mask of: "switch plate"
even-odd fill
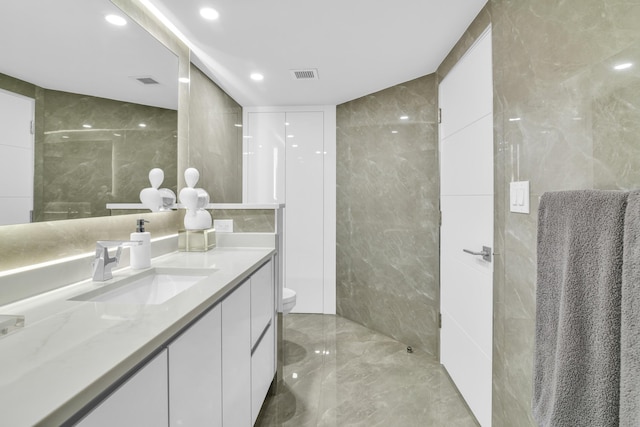
[[[226,232],[230,233],[233,232],[233,221],[232,219],[228,219],[226,220],[214,220],[214,228],[216,232]]]
[[[521,181],[517,182],[510,182],[510,211],[517,213],[523,213],[530,214],[530,198],[529,193],[530,185],[529,181]]]

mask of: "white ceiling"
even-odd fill
[[[427,74],[434,72],[488,0],[206,0],[149,0],[186,38],[197,57],[194,62],[239,103],[244,106],[316,105],[336,105]],[[296,80],[291,76],[290,69],[313,68],[318,70],[319,80]],[[221,15],[217,21],[206,21],[198,15],[202,6],[214,7]],[[248,78],[252,72],[261,72],[266,78],[256,83]]]

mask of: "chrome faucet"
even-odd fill
[[[102,241],[96,241],[96,247],[95,258],[92,264],[94,281],[105,281],[113,278],[112,268],[118,265],[121,253],[123,247],[141,245],[142,241],[134,240],[136,241],[107,240]],[[114,257],[110,257],[108,251],[110,247],[118,247]]]

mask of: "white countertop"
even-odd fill
[[[114,279],[106,282],[83,281],[38,296],[0,307],[0,315],[25,315],[25,327],[0,339],[0,424],[8,426],[58,425],[90,403],[115,381],[138,365],[196,317],[218,301],[268,259],[275,250],[271,248],[223,248],[202,253],[190,252],[178,252],[152,259],[152,267],[198,268],[218,269],[208,279],[195,285],[160,305],[128,305],[83,301],[68,301],[71,298],[141,271],[127,269],[114,271]]]

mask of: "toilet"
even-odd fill
[[[283,314],[285,315],[289,313],[293,308],[296,304],[296,292],[293,290],[285,287],[283,288],[282,299]]]

